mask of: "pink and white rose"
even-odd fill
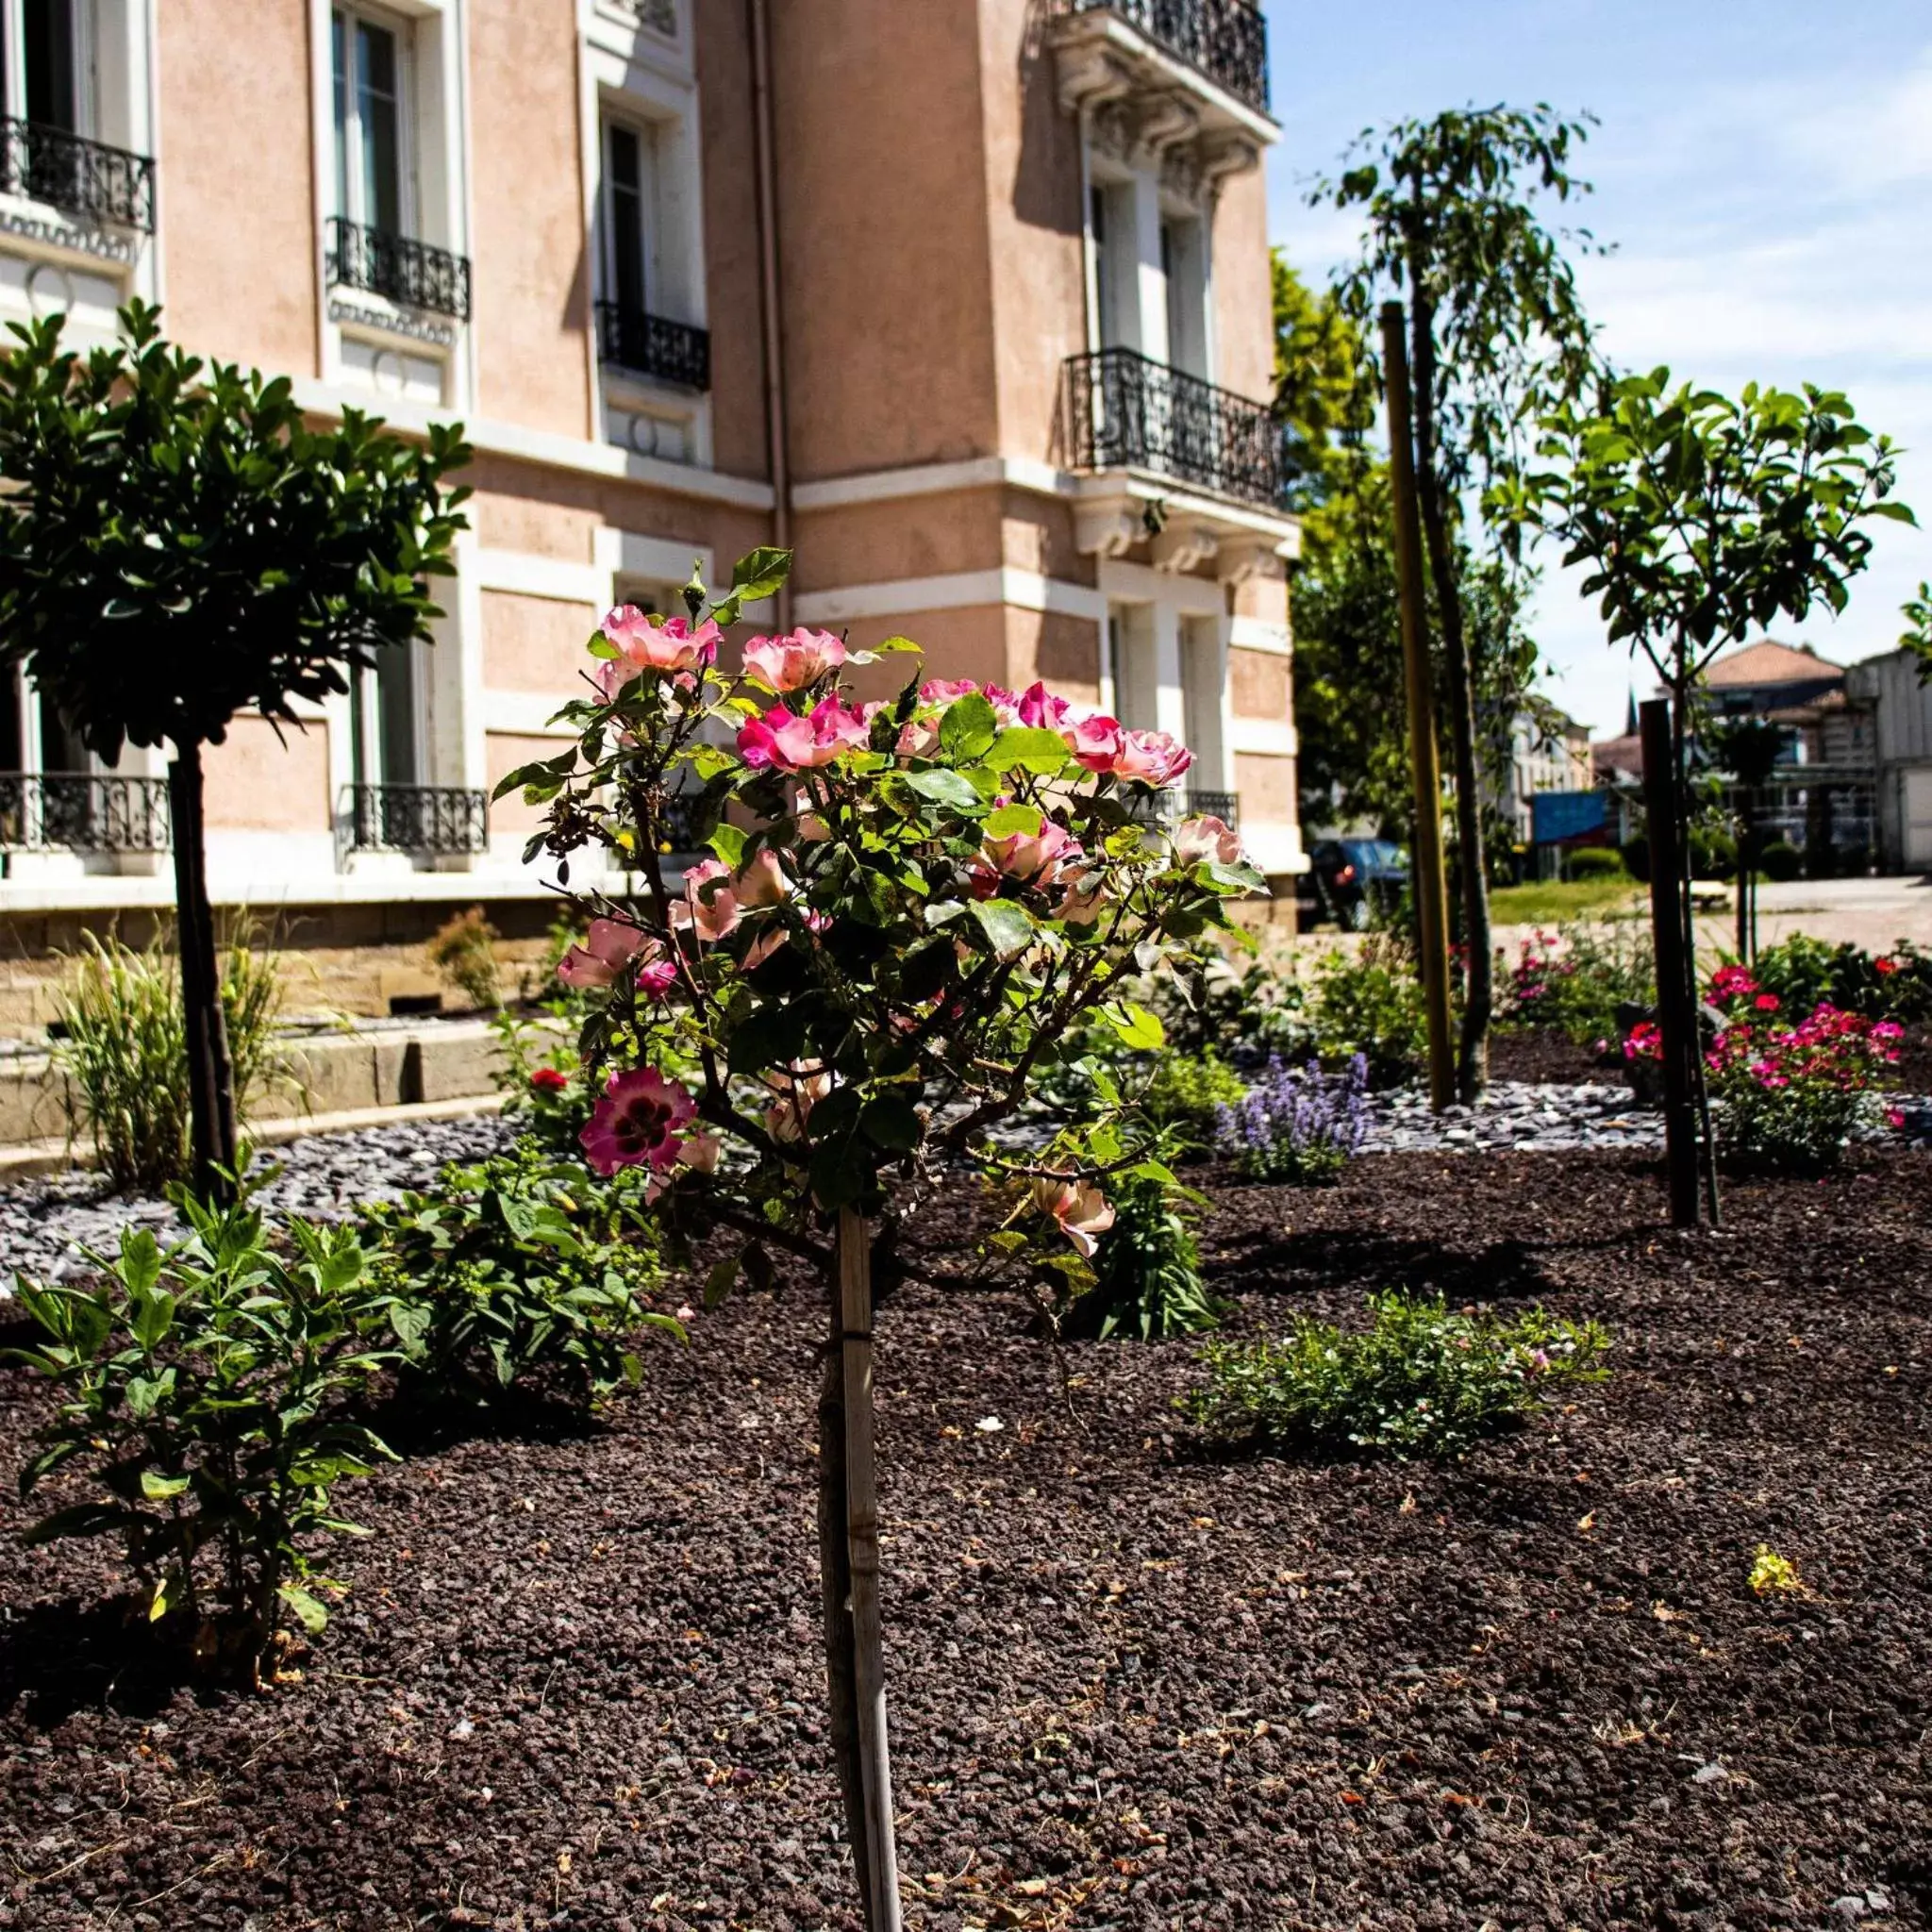
[[[864,707],[847,707],[834,696],[827,696],[804,716],[780,706],[771,708],[762,719],[748,720],[738,731],[738,748],[749,767],[791,772],[820,768],[851,752],[866,749],[870,735],[870,715]]]
[[[1095,1182],[1041,1177],[1032,1182],[1032,1201],[1036,1208],[1055,1221],[1067,1239],[1083,1257],[1091,1257],[1097,1249],[1099,1236],[1113,1225],[1116,1211]]]
[[[671,908],[674,924],[692,929],[701,941],[714,942],[727,937],[739,924],[741,913],[730,871],[720,859],[709,858],[691,867],[683,876],[683,902]]]
[[[1240,836],[1217,816],[1204,815],[1186,820],[1174,828],[1173,839],[1176,863],[1189,867],[1204,861],[1233,867],[1242,861]]]
[[[607,701],[614,700],[623,689],[644,673],[674,676],[696,673],[714,662],[723,633],[714,620],[708,619],[694,627],[680,616],[657,622],[633,605],[612,608],[600,625],[601,635],[619,651],[618,658],[600,660],[593,676]]]
[[[1132,730],[1123,733],[1121,746],[1110,766],[1113,775],[1124,782],[1141,783],[1157,789],[1165,788],[1189,769],[1194,760],[1191,753],[1169,734],[1156,730]]]
[[[801,627],[784,635],[754,637],[744,647],[745,672],[776,692],[786,693],[810,687],[847,660],[848,653],[842,640],[829,632]]]

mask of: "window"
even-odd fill
[[[5,34],[0,36],[7,74],[6,111],[11,117],[69,133],[85,132],[85,0],[8,0]]]
[[[607,227],[608,236],[607,293],[625,315],[639,316],[645,313],[647,287],[656,275],[646,276],[651,222],[648,215],[651,149],[650,137],[634,126],[612,122],[606,128]]]
[[[1204,223],[1195,216],[1164,220],[1161,225],[1162,266],[1166,291],[1169,365],[1178,370],[1205,379],[1209,375],[1207,331],[1207,301]]]
[[[376,653],[375,668],[364,667],[356,673],[352,740],[354,780],[358,786],[411,785],[420,782],[418,760],[416,645],[387,646]]]
[[[331,17],[338,213],[345,219],[390,236],[408,235],[413,211],[413,184],[408,160],[407,93],[408,47],[398,30],[358,9],[338,8]]]
[[[1139,280],[1135,248],[1134,192],[1131,186],[1099,186],[1092,189],[1090,217],[1092,234],[1099,348],[1141,347],[1138,305]]]

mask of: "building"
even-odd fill
[[[1544,700],[1526,703],[1511,723],[1507,794],[1490,799],[1490,806],[1509,829],[1514,843],[1524,848],[1535,842],[1535,797],[1540,793],[1588,792],[1592,787],[1591,728],[1576,722]]]
[[[408,952],[452,904],[485,903],[506,931],[548,919],[552,903],[517,860],[532,814],[487,796],[500,774],[556,748],[549,715],[575,690],[586,635],[612,601],[664,605],[697,562],[712,575],[758,542],[797,545],[786,608],[754,617],[922,641],[933,674],[1055,687],[1191,743],[1191,803],[1236,814],[1263,871],[1299,871],[1287,575],[1297,542],[1274,418],[1263,152],[1274,140],[1262,17],[1241,0],[0,0],[7,115],[0,153],[0,318],[63,309],[79,338],[101,337],[128,294],[162,301],[168,334],[196,352],[287,374],[315,416],[373,406],[405,431],[459,419],[475,446],[473,518],[435,643],[397,658],[286,743],[246,716],[208,761],[208,869],[217,900],[290,912],[315,945]],[[0,727],[1,909],[16,953],[42,954],[79,923],[169,902],[160,758],[129,753],[114,774],[96,772],[24,687]]]
[[[1845,668],[1822,658],[1809,646],[1793,646],[1767,639],[1740,646],[1714,658],[1702,678],[1707,713],[1720,720],[1759,718],[1778,727],[1781,737],[1777,761],[1752,814],[1762,841],[1783,840],[1808,853],[1815,870],[1856,869],[1869,862],[1874,844],[1877,770],[1874,717],[1868,701],[1852,693]],[[1642,787],[1641,737],[1629,732],[1592,748],[1595,781],[1618,795],[1620,831],[1628,837]]]
[[[1872,718],[1875,750],[1878,849],[1881,866],[1889,872],[1932,874],[1932,684],[1927,684],[1925,661],[1909,649],[1897,649],[1854,664],[1846,671],[1846,691],[1851,703],[1867,708]]]

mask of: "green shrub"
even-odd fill
[[[58,1387],[61,1404],[20,1481],[26,1495],[58,1474],[85,1474],[105,1495],[61,1508],[26,1532],[30,1544],[68,1537],[120,1536],[151,1620],[179,1629],[207,1667],[256,1675],[284,1607],[317,1631],[327,1612],[304,1583],[312,1572],[308,1543],[321,1532],[358,1532],[333,1513],[331,1488],[390,1454],[375,1435],[342,1415],[337,1400],[378,1371],[385,1357],[366,1347],[361,1331],[371,1313],[366,1255],[352,1230],[287,1223],[287,1252],[266,1240],[261,1216],[244,1204],[217,1210],[175,1191],[192,1234],[164,1252],[145,1228],[125,1231],[117,1258],[90,1256],[102,1275],[97,1289],[20,1284],[21,1301],[47,1340],[20,1355]]]
[[[1379,935],[1367,941],[1354,958],[1338,952],[1325,958],[1316,970],[1310,1015],[1310,1044],[1324,1061],[1341,1063],[1359,1054],[1364,1058],[1370,1086],[1378,1089],[1401,1084],[1416,1076],[1424,1062],[1427,1047],[1426,1018],[1420,980],[1407,949],[1396,940]]]
[[[1654,958],[1644,928],[1633,921],[1607,925],[1565,927],[1553,934],[1539,931],[1523,941],[1501,1009],[1502,1024],[1514,1026],[1557,1028],[1577,1042],[1614,1041],[1619,1036],[1618,1008],[1628,1003],[1648,1007],[1655,1002]]]
[[[1193,1418],[1218,1431],[1320,1455],[1387,1454],[1406,1458],[1457,1457],[1478,1440],[1515,1425],[1536,1412],[1557,1388],[1603,1378],[1607,1336],[1596,1323],[1575,1324],[1537,1309],[1508,1319],[1450,1312],[1441,1301],[1390,1291],[1369,1297],[1372,1326],[1353,1333],[1301,1316],[1283,1341],[1209,1342],[1203,1353],[1208,1382],[1183,1400]]]
[[[1564,877],[1573,882],[1630,877],[1624,856],[1615,850],[1599,847],[1582,847],[1569,853],[1564,861]]]
[[[494,947],[500,936],[478,906],[450,918],[430,939],[425,951],[431,966],[477,1010],[493,1012],[503,1005]]]
[[[1807,935],[1796,934],[1760,951],[1750,970],[1760,989],[1777,995],[1786,1014],[1804,1015],[1825,1004],[1873,1019],[1910,1024],[1932,1016],[1932,955],[1908,941],[1900,941],[1886,954],[1875,957],[1850,942],[1831,943]]]
[[[1692,824],[1689,838],[1692,878],[1703,880],[1727,880],[1734,876],[1737,869],[1737,844],[1734,837],[1723,829],[1702,824]]]
[[[185,1023],[175,960],[158,941],[138,954],[110,934],[105,941],[89,933],[71,979],[57,996],[58,1036],[53,1043],[53,1062],[67,1083],[70,1135],[85,1126],[98,1164],[117,1189],[155,1191],[188,1173],[190,1142]],[[278,960],[242,935],[229,944],[219,987],[227,1031],[238,1114],[244,1120],[254,1101],[274,1084],[291,1082],[290,1064],[274,1041],[282,998]]]
[[[435,1400],[475,1401],[500,1394],[515,1384],[556,1374],[590,1399],[640,1378],[642,1365],[628,1344],[638,1328],[651,1327],[683,1337],[678,1323],[644,1308],[641,1299],[661,1277],[659,1258],[642,1212],[647,1176],[639,1169],[604,1182],[580,1166],[558,1161],[527,1141],[510,1153],[473,1166],[445,1167],[434,1190],[365,1208],[363,1233],[374,1254],[373,1272],[404,1372]]]
[[[1202,1198],[1154,1176],[1141,1175],[1119,1180],[1109,1191],[1115,1221],[1102,1236],[1091,1264],[1095,1282],[1075,1299],[1066,1324],[1069,1332],[1152,1340],[1215,1327],[1219,1319],[1201,1277],[1198,1249],[1182,1205]]]
[[[1158,1127],[1174,1130],[1186,1152],[1206,1150],[1213,1141],[1218,1108],[1239,1105],[1247,1091],[1243,1080],[1210,1048],[1195,1056],[1174,1055],[1161,1058],[1142,1100],[1143,1109]]]
[[[1804,869],[1804,855],[1800,848],[1785,839],[1769,841],[1757,855],[1756,869],[1764,878],[1773,882],[1789,882],[1800,878]]]

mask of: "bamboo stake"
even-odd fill
[[[1385,303],[1381,314],[1391,451],[1391,475],[1415,820],[1412,876],[1415,880],[1421,961],[1428,1031],[1432,1108],[1439,1113],[1456,1101],[1457,1084],[1449,967],[1449,941],[1441,820],[1441,787],[1432,675],[1424,607],[1423,551],[1412,444],[1410,387],[1402,304]]]
[[[901,1932],[902,1919],[896,1859],[883,1663],[874,1430],[874,1396],[870,1237],[864,1218],[854,1208],[840,1209],[837,1243],[843,1377],[848,1550],[858,1736],[867,1831],[867,1922],[871,1932]]]

